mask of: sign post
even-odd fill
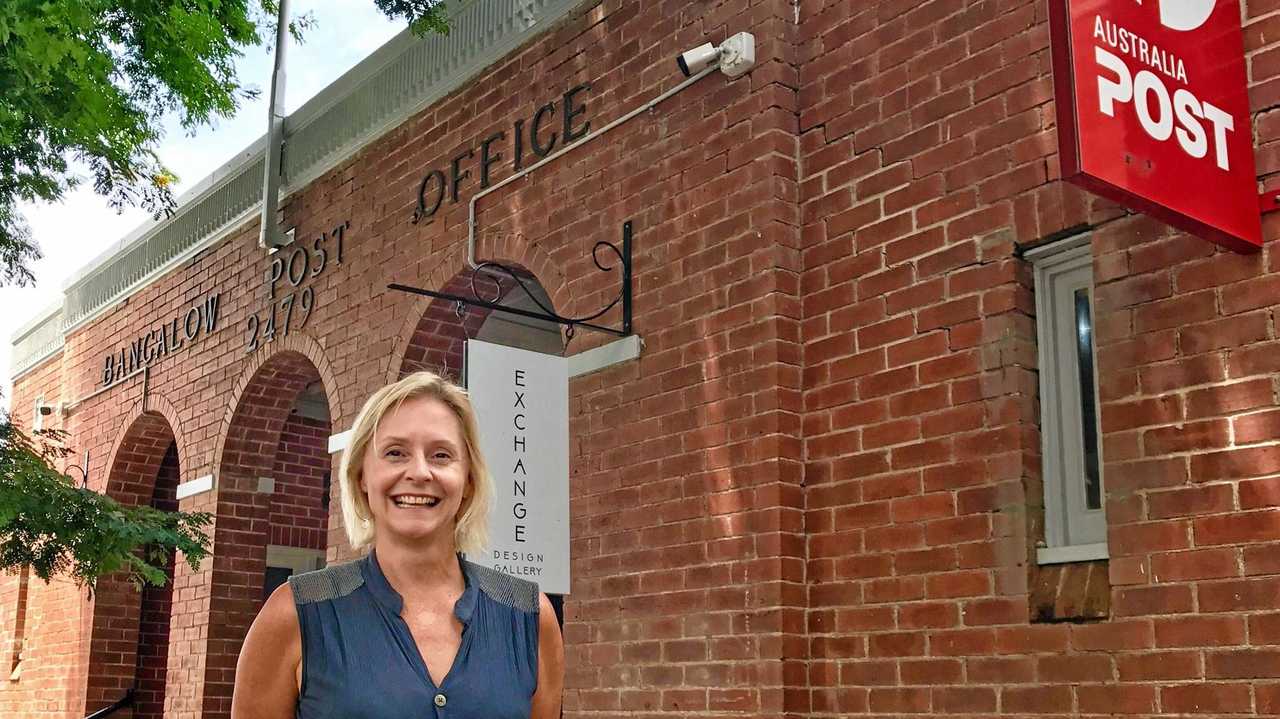
[[[1256,251],[1261,245],[1261,227],[1239,0],[1049,0],[1062,178],[1103,196],[1153,216],[1183,230],[1238,251]]]
[[[568,594],[570,589],[569,552],[568,397],[568,366],[565,358],[470,339],[466,346],[466,375],[468,391],[478,417],[481,448],[496,487],[489,517],[489,546],[482,554],[468,559],[502,572],[535,581],[546,594]]]

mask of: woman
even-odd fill
[[[380,390],[368,400],[358,416],[340,470],[343,519],[352,547],[372,546],[364,559],[293,577],[271,595],[251,627],[237,663],[232,719],[417,719],[434,716],[455,719],[559,719],[564,653],[554,610],[534,584],[465,561],[456,553],[483,549],[491,483],[479,449],[475,417],[465,392],[435,374],[420,371]]]

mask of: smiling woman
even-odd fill
[[[340,471],[343,517],[352,547],[372,547],[364,559],[292,577],[269,598],[246,638],[237,668],[232,717],[238,719],[335,716],[420,717],[424,707],[433,707],[438,717],[448,705],[450,718],[558,718],[563,674],[563,645],[552,606],[535,584],[470,563],[458,553],[483,548],[491,482],[478,447],[475,416],[465,391],[432,373],[418,371],[376,392],[361,409]]]
[[[443,524],[413,515],[404,518],[387,510],[411,501],[415,495],[449,500],[446,515],[454,535],[448,539],[456,551],[473,552],[485,546],[488,507],[493,485],[478,444],[477,422],[465,391],[432,372],[416,372],[380,390],[368,399],[353,427],[351,443],[341,467],[343,519],[351,546],[357,549],[376,542],[378,521],[385,520],[383,528],[384,542],[415,541],[442,528]],[[441,495],[457,487],[452,497]],[[430,482],[413,481],[425,477],[434,479]]]

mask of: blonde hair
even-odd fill
[[[476,417],[466,391],[444,378],[432,372],[420,370],[376,391],[366,402],[355,420],[349,444],[343,455],[339,472],[342,510],[345,529],[352,548],[357,549],[369,545],[374,539],[374,526],[367,497],[360,487],[364,455],[382,418],[399,407],[406,400],[424,397],[434,398],[448,407],[459,420],[469,460],[468,482],[471,488],[470,495],[464,499],[457,518],[454,536],[457,550],[466,553],[478,552],[487,546],[487,523],[489,506],[493,492],[492,481],[480,450]]]

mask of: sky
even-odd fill
[[[58,204],[24,204],[20,207],[45,258],[31,266],[36,278],[35,287],[0,287],[0,386],[0,407],[8,408],[11,391],[11,344],[14,333],[46,308],[60,300],[64,282],[107,247],[150,219],[148,213],[134,208],[118,214],[88,186],[69,194]],[[377,10],[372,0],[293,0],[290,7],[295,16],[311,11],[317,24],[306,33],[302,44],[292,43],[287,51],[285,111],[292,112],[403,29],[403,23],[390,21]],[[167,125],[165,138],[157,150],[161,159],[179,178],[174,195],[179,196],[265,133],[272,55],[263,47],[247,49],[237,65],[240,83],[262,89],[260,100],[244,103],[234,117],[220,120],[189,135],[173,121]]]

